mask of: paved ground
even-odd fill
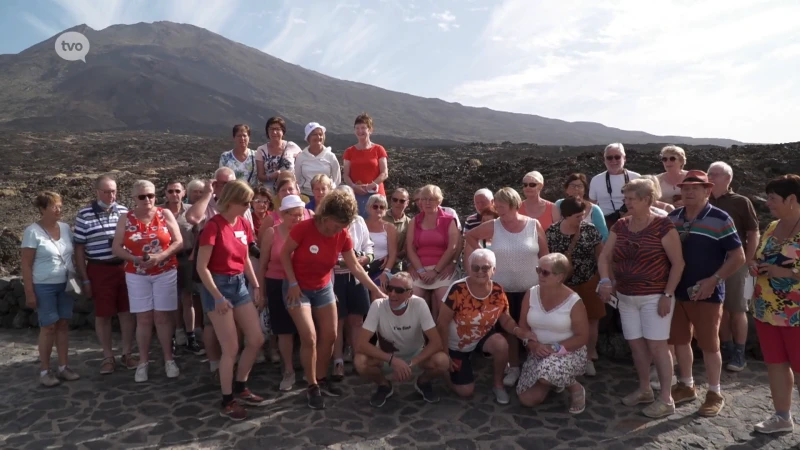
[[[266,407],[251,410],[251,419],[236,424],[218,416],[219,389],[211,385],[208,367],[203,358],[183,354],[178,360],[182,373],[177,380],[167,380],[160,361],[151,362],[149,383],[134,384],[132,370],[102,377],[98,372],[101,355],[91,332],[73,332],[71,364],[84,378],[49,390],[37,384],[36,332],[0,330],[0,379],[4,380],[0,396],[0,448],[27,449],[60,448],[99,449],[126,448],[240,448],[245,449],[316,448],[549,449],[586,448],[713,449],[777,449],[800,448],[800,433],[770,437],[753,435],[751,425],[770,414],[771,405],[764,366],[754,361],[743,373],[723,376],[723,392],[728,405],[719,418],[705,419],[693,414],[698,404],[680,407],[677,414],[655,422],[639,414],[639,408],[625,408],[618,400],[634,386],[634,369],[628,364],[599,361],[597,377],[587,380],[588,410],[576,418],[567,413],[567,394],[555,395],[536,411],[521,407],[513,396],[511,405],[501,406],[493,403],[488,384],[488,367],[480,368],[481,384],[474,399],[467,401],[456,398],[439,384],[443,399],[438,405],[422,404],[410,385],[402,385],[382,409],[370,408],[367,400],[373,388],[351,375],[344,382],[345,397],[327,400],[328,410],[312,412],[305,406],[302,385],[288,394],[277,396],[279,371],[269,364],[257,365],[250,386],[257,393],[267,393],[274,401]]]

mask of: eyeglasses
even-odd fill
[[[166,193],[171,194],[179,194],[183,191],[179,189],[170,189],[166,191],[168,192]]]
[[[387,293],[389,293],[393,292],[399,294],[403,294],[412,290],[409,288],[400,287],[396,286],[389,285],[386,287]]]
[[[420,198],[420,201],[425,202],[434,202],[438,200],[438,199],[430,197],[424,197]]]
[[[535,182],[531,183],[525,183],[523,182],[522,184],[523,188],[528,188],[526,187],[535,188],[538,186],[538,183]]]
[[[549,270],[543,269],[539,267],[536,267],[536,273],[540,276],[548,277],[551,275],[555,275],[555,273]]]
[[[679,235],[681,242],[684,242],[688,237],[691,233],[691,230],[693,226],[694,221],[690,221],[688,222],[684,222],[682,226],[682,230],[679,231]]]
[[[137,197],[140,200],[151,199],[149,200],[155,199],[156,195],[153,193],[149,193],[147,194],[142,194]]]
[[[492,265],[471,265],[471,270],[474,272],[480,272],[487,273],[492,269]]]
[[[100,189],[97,191],[101,192],[106,195],[112,195],[117,193],[117,191],[115,190],[104,190]]]
[[[268,204],[270,203],[269,200],[261,199],[257,199],[252,201],[253,204]]]
[[[372,204],[372,209],[375,210],[385,210],[386,208],[386,206],[381,204],[374,204],[373,206]]]
[[[268,131],[271,133],[281,132],[284,130],[280,127],[270,127]]]
[[[677,160],[678,159],[674,156],[668,156],[670,157],[665,156],[661,158],[662,162],[666,162],[669,161],[673,162]]]
[[[391,199],[393,203],[398,203],[403,204],[407,202],[407,200],[405,199],[401,199],[392,197]]]
[[[581,183],[574,183],[568,185],[568,188],[577,189],[584,189],[584,185]]]
[[[622,156],[620,155],[608,155],[604,158],[608,161],[616,160],[618,161],[622,159]]]

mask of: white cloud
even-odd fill
[[[438,21],[437,25],[441,30],[446,31],[461,27],[456,22],[456,16],[452,14],[449,10],[447,10],[441,13],[433,13],[432,16],[434,19]]]
[[[292,21],[293,24],[305,24],[307,23],[304,19],[300,18],[293,18]]]
[[[40,19],[26,12],[22,12],[21,15],[24,20],[30,25],[38,31],[45,37],[49,38],[59,33],[60,30],[47,24]]]

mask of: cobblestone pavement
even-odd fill
[[[395,386],[395,395],[379,410],[367,404],[373,388],[350,374],[342,384],[346,396],[337,399],[327,398],[328,410],[314,411],[307,409],[302,382],[291,392],[278,396],[279,369],[268,363],[257,365],[249,385],[255,393],[268,394],[272,401],[266,407],[249,409],[250,419],[236,424],[218,416],[219,389],[212,385],[206,359],[182,353],[177,360],[182,372],[178,379],[167,380],[160,360],[151,357],[150,382],[135,384],[133,371],[120,371],[104,377],[99,374],[101,354],[92,332],[72,332],[71,366],[83,376],[81,380],[48,389],[37,384],[36,330],[0,330],[0,378],[4,381],[0,397],[0,448],[27,449],[62,448],[91,449],[144,448],[226,448],[257,449],[309,448],[358,449],[365,448],[546,449],[588,448],[705,449],[775,449],[800,448],[800,432],[776,436],[753,435],[752,425],[772,413],[764,365],[756,361],[740,374],[724,374],[722,388],[727,404],[719,418],[705,419],[694,414],[700,402],[679,407],[677,414],[662,420],[649,420],[640,414],[640,408],[626,408],[618,399],[632,389],[636,381],[631,364],[599,361],[598,376],[585,381],[589,405],[584,413],[575,417],[567,413],[567,393],[552,396],[536,410],[521,407],[513,395],[511,405],[502,406],[494,403],[489,384],[489,368],[485,361],[478,361],[479,385],[473,400],[461,400],[445,390],[443,382],[436,383],[443,400],[435,405],[424,404],[409,384]],[[700,369],[697,382],[706,382]],[[161,355],[156,348],[150,356]]]

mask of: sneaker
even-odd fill
[[[587,361],[585,367],[585,375],[588,376],[593,377],[597,375],[596,369],[594,363],[591,359],[587,359]]]
[[[66,381],[77,381],[81,377],[76,373],[68,366],[58,372],[57,377]]]
[[[705,400],[698,410],[698,415],[705,417],[713,417],[718,415],[721,411],[725,405],[725,401],[722,395],[718,393],[712,391],[708,391]]]
[[[148,363],[144,363],[139,365],[136,369],[135,376],[135,382],[139,383],[148,381]]]
[[[681,381],[671,388],[671,394],[676,405],[679,405],[684,403],[693,401],[697,399],[696,390],[694,386],[688,386]]]
[[[276,364],[280,363],[281,360],[280,355],[277,349],[273,347],[270,347],[268,351],[269,353],[269,358],[271,363]]]
[[[319,385],[310,385],[307,390],[307,396],[308,406],[312,409],[318,410],[325,409],[325,404],[321,392]]]
[[[754,426],[754,431],[758,433],[767,434],[786,432],[793,432],[794,423],[792,419],[786,420],[777,415],[773,415],[768,419],[759,423]]]
[[[390,384],[386,385],[379,385],[375,393],[371,396],[370,401],[370,405],[374,407],[379,408],[385,404],[387,399],[393,395],[393,387],[391,382],[386,381]]]
[[[324,395],[331,397],[340,397],[343,395],[343,391],[329,380],[325,378],[318,380],[318,384],[321,391]]]
[[[675,413],[675,403],[668,404],[659,398],[654,401],[654,402],[643,409],[642,413],[647,417],[655,419],[658,419],[669,416]]]
[[[205,349],[201,346],[199,344],[196,339],[189,339],[184,347],[190,352],[197,356],[202,356],[206,354]]]
[[[493,393],[495,394],[495,398],[498,404],[505,405],[509,403],[510,399],[509,395],[504,388],[498,387],[493,388]]]
[[[174,360],[170,360],[165,362],[165,370],[167,378],[176,378],[180,375],[180,371],[177,365]]]
[[[733,342],[720,342],[720,350],[723,363],[729,362],[733,356],[735,349]]]
[[[507,387],[513,387],[517,382],[520,376],[520,367],[507,367],[505,377],[504,375],[503,384]]]
[[[253,406],[257,407],[265,405],[268,401],[264,398],[253,393],[248,389],[250,388],[245,388],[243,392],[235,395],[236,399],[243,404],[249,406]]]
[[[139,359],[134,358],[130,355],[122,355],[120,359],[121,365],[129,370],[134,370],[138,368],[139,364]]]
[[[246,419],[247,415],[246,410],[241,406],[234,400],[227,405],[222,407],[220,411],[220,416],[229,418],[234,421],[240,421]]]
[[[174,339],[176,345],[179,346],[185,346],[187,343],[187,337],[186,333],[184,329],[176,329]]]
[[[340,361],[335,362],[331,377],[331,380],[335,382],[341,382],[344,378],[344,362]]]
[[[654,395],[653,391],[643,391],[640,389],[638,389],[633,392],[622,398],[622,403],[626,406],[635,406],[641,404],[646,404],[655,402]]]
[[[293,387],[296,382],[296,377],[295,372],[285,372],[279,386],[279,391],[290,391]]]
[[[735,349],[726,367],[727,370],[735,372],[739,372],[743,370],[747,364],[745,359],[744,350]]]
[[[419,377],[417,377],[414,384],[415,389],[422,397],[427,403],[437,403],[440,401],[440,397],[434,392],[433,387],[431,382],[420,382]]]
[[[58,386],[60,383],[59,379],[56,376],[50,369],[44,375],[40,375],[40,379],[39,380],[42,385],[47,387],[51,387]]]
[[[354,351],[352,346],[347,346],[344,351],[343,360],[347,363],[352,363],[353,361],[354,355]]]

